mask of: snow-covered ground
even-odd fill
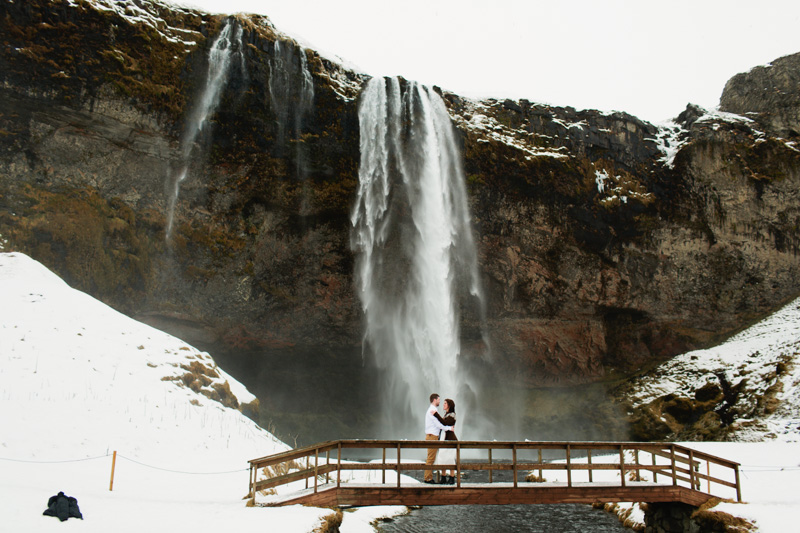
[[[233,408],[225,407],[212,396],[247,404],[255,398],[214,363],[211,357],[176,338],[135,321],[72,288],[40,264],[20,253],[0,253],[0,499],[3,503],[3,529],[20,533],[77,530],[89,533],[160,531],[218,532],[237,529],[291,532],[312,532],[332,510],[297,506],[285,508],[246,507],[249,469],[247,460],[290,448]],[[71,519],[62,524],[55,518],[42,516],[49,497],[61,491],[77,498],[85,520]],[[363,531],[374,518],[406,511],[396,507],[346,513],[342,531]],[[117,451],[113,491],[109,490],[113,451]]]

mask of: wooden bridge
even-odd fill
[[[679,445],[668,443],[601,442],[551,442],[339,440],[251,460],[249,493],[258,504],[274,506],[300,504],[323,506],[517,504],[621,502],[679,502],[698,506],[713,497],[741,499],[739,464]],[[400,474],[429,469],[424,463],[425,449],[434,448],[456,448],[455,464],[435,465],[436,469],[456,470],[455,485],[424,484]],[[379,458],[366,462],[345,459],[344,455]],[[479,471],[484,482],[473,482]]]

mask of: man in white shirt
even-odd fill
[[[453,426],[444,426],[434,415],[438,410],[440,403],[440,398],[438,394],[434,393],[430,395],[430,405],[427,410],[425,416],[425,431],[426,433],[425,440],[439,440],[440,431],[449,431],[453,430]],[[437,448],[429,448],[427,454],[426,465],[433,465],[437,452]],[[430,484],[435,483],[433,479],[433,469],[426,469],[424,472],[424,482]]]

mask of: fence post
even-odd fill
[[[635,473],[635,481],[641,481],[639,457],[639,450],[637,447],[634,451]]]
[[[460,442],[457,443],[456,452],[457,452],[456,459],[456,477],[457,487],[460,488],[461,473],[460,462]]]
[[[695,468],[694,462],[693,449],[689,449],[688,460],[689,458],[689,477],[690,487],[693,491],[700,488],[695,486],[695,472],[694,468]]]
[[[675,446],[673,443],[670,447],[671,465],[672,470],[673,486],[677,486],[677,475],[675,457]]]
[[[314,493],[316,494],[318,490],[318,470],[319,452],[319,448],[315,448],[315,458],[314,481]]]
[[[255,467],[251,462],[250,466],[249,481],[250,484],[249,489],[249,494],[255,504],[255,477],[254,473]]]
[[[619,449],[620,464],[621,482],[621,486],[624,487],[626,486],[625,473],[624,446],[620,444]]]
[[[330,472],[329,468],[330,464],[330,449],[328,449],[326,455],[326,484],[330,483]]]
[[[566,459],[567,475],[568,487],[572,487],[571,463],[571,453],[570,444],[566,444]]]
[[[493,476],[492,455],[492,449],[490,446],[488,450],[489,470],[489,483],[491,484],[493,480]]]
[[[739,466],[738,464],[734,466],[735,475],[736,491],[737,497],[737,501],[740,502],[742,501],[741,494],[740,476],[739,473]]]
[[[337,488],[339,488],[341,484],[341,440],[337,445]]]
[[[401,449],[400,442],[398,442],[397,445],[397,487],[400,488],[400,477],[401,469],[400,471],[401,457]]]
[[[109,491],[113,491],[113,487],[115,470],[115,466],[117,453],[116,451],[117,450],[113,451],[112,464],[110,482]],[[738,486],[738,481],[737,484]]]
[[[587,452],[588,469],[588,473],[589,481],[591,484],[593,481],[593,475],[591,450],[590,448]]]
[[[386,464],[386,446],[382,447],[382,484],[385,484]]]
[[[539,471],[539,478],[543,480],[543,470],[541,467],[542,463],[543,464],[542,450],[540,447],[538,450],[538,462],[540,466]]]
[[[655,453],[651,451],[652,463],[653,467],[657,466],[657,460],[656,455]],[[653,482],[657,484],[657,470],[653,468]]]
[[[517,453],[516,444],[512,444],[512,456],[513,478],[513,485],[516,489],[518,485],[517,462]]]

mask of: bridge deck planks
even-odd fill
[[[598,502],[681,502],[696,506],[706,502],[711,496],[705,493],[680,486],[630,482],[626,487],[608,484],[575,484],[571,487],[561,484],[520,483],[516,489],[509,483],[485,484],[463,484],[460,488],[451,486],[419,485],[399,487],[375,484],[344,484],[337,488],[335,484],[320,485],[316,493],[310,489],[277,498],[267,505],[280,506],[298,504],[335,507],[348,506],[399,505],[482,505],[574,503],[587,504]]]

